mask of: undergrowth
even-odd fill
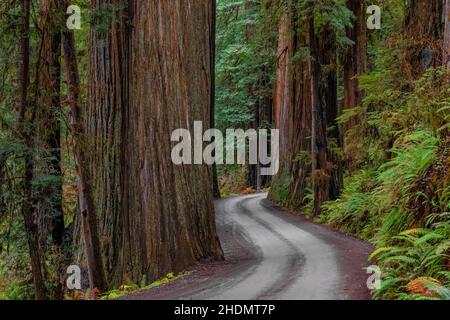
[[[380,289],[372,293],[375,299],[450,299],[450,212],[450,125],[449,73],[445,68],[429,69],[420,80],[414,82],[410,91],[404,91],[405,83],[396,83],[396,70],[377,70],[363,77],[360,82],[367,95],[361,107],[347,111],[340,119],[343,123],[357,114],[361,123],[348,131],[346,138],[346,154],[350,156],[356,165],[348,174],[345,180],[345,187],[339,199],[325,203],[319,222],[330,224],[345,232],[370,241],[379,248],[370,257],[382,269],[382,284]]]
[[[138,292],[155,288],[183,278],[189,275],[191,272],[184,272],[177,275],[173,273],[168,274],[163,278],[155,281],[148,285],[145,284],[145,278],[143,279],[141,284],[125,284],[116,289],[111,290],[107,292],[103,293],[99,293],[97,289],[84,291],[76,291],[66,297],[67,300],[110,300],[117,299],[130,294]]]

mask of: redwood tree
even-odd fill
[[[63,247],[64,221],[62,205],[62,191],[61,144],[60,140],[61,128],[59,117],[61,113],[61,66],[60,61],[61,51],[60,8],[56,0],[40,0],[39,38],[38,55],[36,64],[35,97],[38,116],[36,120],[40,139],[47,159],[43,172],[57,178],[56,182],[45,186],[44,190],[39,190],[39,198],[43,203],[40,215],[44,222],[41,232],[44,243],[50,233],[55,251],[62,254]],[[54,287],[53,297],[59,299],[63,297],[61,277]],[[60,261],[56,261],[55,269],[58,275],[62,276],[63,272]],[[48,205],[40,199],[49,198]]]
[[[102,251],[106,261],[108,276],[112,286],[119,284],[125,279],[141,281],[144,276],[150,281],[167,273],[184,270],[197,261],[208,258],[222,259],[223,255],[216,232],[211,181],[211,168],[204,165],[174,165],[171,159],[171,134],[175,129],[186,128],[193,132],[193,121],[202,121],[206,130],[211,125],[212,90],[213,72],[212,64],[213,48],[211,40],[214,32],[214,3],[209,0],[183,0],[176,5],[168,1],[150,1],[144,0],[128,1],[124,6],[124,1],[93,0],[94,10],[101,13],[107,4],[111,9],[111,16],[98,18],[91,31],[90,71],[90,102],[86,114],[86,125],[90,142],[90,166],[95,195],[95,206],[100,218],[103,243]],[[109,25],[107,31],[99,26]]]
[[[275,93],[273,104],[273,119],[275,128],[280,129],[280,170],[278,175],[274,177],[270,194],[271,198],[293,209],[301,209],[311,170],[310,161],[311,139],[311,106],[310,75],[304,54],[299,52],[301,48],[306,46],[306,36],[304,32],[298,32],[300,24],[305,29],[306,23],[299,19],[297,12],[290,5],[280,20]],[[292,60],[295,55],[301,55],[301,59]],[[281,200],[280,195],[286,198]]]
[[[354,18],[352,26],[347,28],[346,33],[348,38],[355,43],[349,48],[348,48],[343,58],[343,63],[344,73],[343,77],[344,93],[344,109],[350,109],[360,105],[362,101],[363,95],[359,88],[359,77],[365,72],[366,66],[366,58],[367,52],[366,47],[367,35],[367,31],[364,1],[362,0],[347,0],[347,8],[353,12]],[[344,132],[351,126],[357,123],[357,119],[353,119],[344,126]]]
[[[406,66],[404,69],[407,75],[412,79],[416,79],[422,75],[427,68],[436,67],[442,64],[442,42],[444,26],[443,23],[443,10],[445,2],[442,0],[411,0],[407,9],[405,24],[405,34],[407,47],[406,56]]]
[[[315,28],[314,14],[310,15],[308,27],[308,41],[310,56],[308,60],[309,69],[311,76],[310,81],[312,116],[311,145],[312,147],[311,157],[312,169],[311,181],[314,201],[313,206],[313,216],[319,215],[321,206],[324,201],[330,200],[330,190],[329,186],[332,178],[331,173],[332,170],[329,155],[327,135],[327,123],[325,106],[321,98],[320,86],[321,76],[321,70],[320,59],[318,49],[318,39],[316,35]]]

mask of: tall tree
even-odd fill
[[[306,34],[297,30],[305,30],[306,22],[299,18],[296,8],[295,1],[291,1],[280,21],[277,60],[275,95],[273,105],[273,119],[275,128],[280,129],[280,170],[278,175],[274,177],[270,196],[275,200],[293,209],[300,209],[303,205],[311,169],[310,161],[311,139],[311,125],[312,117],[310,83],[311,76],[305,55],[302,50],[306,45]],[[279,199],[279,194],[284,195],[285,199]]]
[[[308,61],[309,69],[311,76],[310,82],[312,114],[312,128],[311,139],[312,151],[311,155],[312,171],[311,181],[313,192],[314,201],[313,206],[313,215],[316,216],[320,214],[320,209],[323,202],[330,199],[328,187],[331,179],[328,145],[327,138],[327,124],[325,107],[320,96],[320,80],[321,69],[318,51],[318,38],[316,37],[314,12],[314,8],[312,4],[312,11],[309,19],[308,32],[308,41],[310,56]]]
[[[210,73],[213,75],[215,74],[216,47],[216,10],[216,3],[214,0],[212,3],[212,10],[214,14],[211,27],[212,29],[210,36],[210,44],[211,48],[210,55],[211,62],[210,63],[211,68]],[[215,162],[212,166],[212,189],[213,197],[217,199],[221,197],[218,179],[217,166]],[[210,119],[211,125],[210,123],[211,128],[215,128],[215,77],[213,76],[211,82],[211,95]]]
[[[49,230],[57,253],[62,253],[64,226],[64,221],[62,205],[62,180],[61,157],[61,145],[60,140],[61,128],[59,117],[61,110],[60,86],[61,78],[61,67],[60,63],[61,47],[60,9],[56,0],[40,0],[40,18],[38,27],[39,31],[38,63],[36,63],[36,75],[35,84],[37,109],[38,114],[37,119],[39,136],[42,140],[47,160],[45,171],[50,177],[55,177],[50,184],[45,185],[45,190],[40,191],[40,198],[46,198],[49,204],[41,206],[46,210],[40,215],[44,216],[44,228]],[[62,298],[62,281],[57,281],[54,294],[55,298]],[[61,275],[62,269],[57,261],[56,271]],[[43,230],[42,235],[47,238],[47,230]]]
[[[18,133],[26,148],[24,157],[25,163],[25,170],[23,187],[24,191],[22,207],[22,211],[28,242],[36,299],[42,300],[47,298],[47,292],[43,275],[43,263],[41,259],[38,229],[32,200],[33,198],[33,176],[34,172],[33,153],[33,139],[30,127],[35,115],[35,110],[30,110],[28,101],[30,76],[30,9],[31,5],[30,0],[23,0],[22,7],[23,20],[22,25],[21,52],[22,56],[21,77],[20,85],[21,89],[18,124]]]
[[[68,101],[70,109],[70,129],[73,136],[74,143],[73,148],[77,174],[77,182],[79,197],[79,205],[81,214],[82,230],[90,284],[91,288],[96,288],[100,290],[105,290],[107,286],[106,278],[101,253],[98,223],[94,203],[86,153],[88,152],[86,145],[86,135],[81,116],[81,102],[80,83],[77,63],[75,39],[73,31],[65,29],[62,34],[66,81],[68,88]],[[68,2],[62,1],[61,6],[64,12]]]
[[[340,114],[340,109],[338,106],[338,90],[337,75],[338,63],[337,58],[336,31],[327,26],[320,30],[318,38],[318,49],[317,54],[318,61],[321,67],[319,86],[319,96],[320,102],[323,106],[322,110],[324,114],[324,119],[326,126],[325,133],[327,137],[328,169],[330,176],[330,180],[328,186],[329,200],[333,200],[338,197],[343,186],[343,176],[341,160],[339,155],[333,151],[333,145],[336,149],[342,147],[341,136],[338,124],[336,119]]]
[[[363,0],[347,0],[347,8],[352,11],[354,18],[352,26],[347,28],[346,32],[347,36],[354,44],[349,48],[347,50],[343,58],[343,63],[344,73],[343,77],[344,93],[344,109],[351,109],[361,104],[363,95],[359,88],[359,81],[358,77],[364,73],[366,68],[366,58],[367,52],[366,48],[367,36],[367,28],[365,18],[365,8]],[[358,119],[353,119],[344,126],[344,132],[355,123]]]
[[[221,259],[223,255],[216,232],[211,181],[211,171],[206,165],[188,166],[177,166],[172,162],[170,136],[175,129],[186,128],[193,132],[194,121],[202,121],[205,129],[210,126],[211,120],[213,68],[211,64],[214,11],[214,2],[209,0],[192,0],[180,1],[176,7],[171,2],[138,0],[123,6],[123,1],[94,0],[92,5],[98,13],[103,12],[105,7],[111,8],[111,14],[106,21],[97,20],[91,30],[90,74],[90,102],[86,114],[86,123],[89,135],[92,139],[90,165],[95,194],[95,204],[101,220],[102,238],[107,239],[102,246],[107,263],[108,276],[112,285],[120,284],[126,277],[140,282],[143,277],[152,280],[168,273],[181,271],[199,260],[207,258]],[[101,26],[108,25],[106,33]]]

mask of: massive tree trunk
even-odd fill
[[[202,121],[205,129],[210,128],[211,120],[213,68],[212,64],[213,48],[211,40],[214,32],[214,2],[207,0],[183,0],[176,5],[168,1],[151,1],[143,0],[129,1],[127,6],[119,5],[119,1],[94,0],[93,4],[96,11],[109,2],[113,7],[113,14],[109,20],[110,30],[104,33],[94,26],[91,33],[90,69],[90,101],[86,116],[86,123],[92,146],[90,164],[94,184],[96,208],[100,216],[103,242],[103,253],[107,261],[107,271],[112,286],[119,284],[126,279],[140,282],[144,276],[149,281],[171,272],[183,271],[198,260],[209,258],[221,259],[223,255],[216,233],[211,183],[212,179],[211,169],[205,165],[189,166],[175,166],[171,159],[171,133],[177,128],[185,128],[193,132],[194,121]]]
[[[443,24],[442,18],[443,16],[443,0],[410,0],[410,4],[407,13],[406,18],[405,33],[407,46],[406,57],[407,64],[405,67],[406,74],[412,79],[416,79],[420,77],[427,68],[436,67],[442,64],[442,52]]]
[[[18,123],[18,132],[20,137],[27,148],[25,156],[25,169],[23,186],[24,190],[22,208],[22,212],[25,228],[27,235],[33,280],[35,291],[35,296],[37,300],[42,300],[47,298],[47,292],[42,271],[43,265],[41,259],[39,241],[38,227],[36,223],[34,208],[32,200],[33,196],[33,189],[32,184],[34,171],[33,156],[33,140],[29,127],[34,118],[35,110],[29,110],[28,96],[30,75],[30,0],[24,0],[22,5],[23,23],[22,28],[21,51],[22,55],[21,78],[20,86],[21,92]]]
[[[294,210],[300,209],[303,205],[311,169],[310,161],[311,145],[311,123],[312,119],[311,110],[310,72],[304,56],[293,63],[292,59],[306,44],[306,35],[294,31],[298,29],[298,18],[295,12],[287,12],[280,21],[275,95],[273,105],[273,120],[275,127],[280,130],[280,170],[278,175],[273,178],[271,193],[271,198]],[[304,27],[307,23],[302,23]]]

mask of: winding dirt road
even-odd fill
[[[367,257],[373,249],[369,244],[335,231],[327,227],[314,224],[299,216],[288,213],[274,206],[266,198],[268,194],[256,194],[247,196],[227,198],[216,201],[217,226],[226,258],[226,262],[205,262],[196,267],[189,277],[152,290],[140,292],[126,297],[126,299],[174,299],[257,300],[270,299],[295,300],[364,299],[370,299],[366,284],[368,276],[363,268],[368,266]]]

